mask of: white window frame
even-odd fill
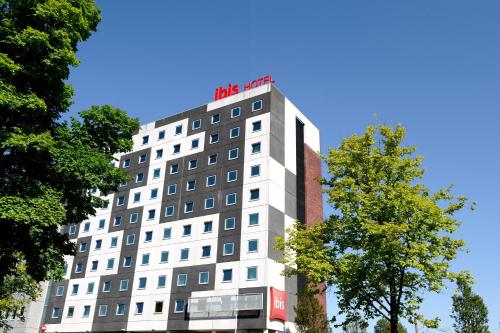
[[[240,117],[241,113],[241,107],[234,107],[236,108],[232,108],[231,111],[231,116],[232,120],[234,118]],[[236,115],[234,115],[234,111],[237,110],[238,110],[238,114]]]
[[[263,100],[261,100],[263,99],[252,102],[252,112],[254,112],[259,111],[263,109]],[[260,108],[256,109],[255,107],[256,103],[259,103],[260,101]]]

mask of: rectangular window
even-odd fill
[[[251,189],[250,192],[250,200],[252,201],[259,200],[260,196],[260,189]]]
[[[86,293],[88,294],[92,294],[94,290],[94,282],[89,282],[87,286],[87,290]]]
[[[58,318],[60,315],[60,308],[58,307],[54,307],[52,310],[52,318]]]
[[[204,205],[205,209],[210,209],[214,208],[214,198],[212,197],[208,198],[206,198],[205,201]]]
[[[164,288],[166,285],[166,275],[162,275],[158,276],[158,288]]]
[[[139,156],[139,160],[138,163],[140,164],[145,163],[147,158],[147,154],[143,154]]]
[[[123,267],[130,267],[132,263],[132,258],[131,256],[128,256],[124,257],[123,263]]]
[[[235,127],[230,130],[230,138],[234,138],[239,137],[240,131],[240,127]]]
[[[88,232],[90,229],[90,222],[88,222],[84,223],[83,233],[84,232]]]
[[[135,234],[129,234],[128,236],[127,234],[126,245],[133,245],[135,242]]]
[[[161,252],[160,261],[162,263],[168,263],[169,257],[169,251],[163,251]]]
[[[155,304],[155,313],[162,313],[163,311],[163,301],[156,301]]]
[[[126,181],[122,181],[119,183],[119,187],[123,187],[127,185],[127,182]]]
[[[234,253],[234,243],[230,242],[231,243],[224,243],[223,248],[223,256],[227,256],[235,254]]]
[[[163,231],[163,239],[170,239],[171,237],[171,229],[169,226],[168,228],[164,228]]]
[[[79,284],[73,284],[72,287],[72,291],[71,295],[76,295],[78,294]]]
[[[62,285],[58,286],[57,287],[56,292],[56,296],[62,296],[64,292],[64,286]]]
[[[188,260],[189,258],[189,249],[187,248],[183,248],[185,249],[181,249],[180,260],[183,261]]]
[[[251,166],[250,171],[250,175],[251,177],[255,177],[260,175],[260,163],[259,165],[255,165]]]
[[[235,205],[237,202],[237,200],[236,193],[231,193],[226,195],[226,204],[227,206],[231,205]]]
[[[76,225],[71,225],[69,228],[69,233],[70,235],[74,235],[76,232]]]
[[[91,262],[91,271],[97,271],[98,267],[98,260],[95,260]]]
[[[262,127],[260,119],[259,121],[256,121],[252,123],[252,132],[256,132],[260,131]]]
[[[185,301],[183,300],[175,300],[175,307],[174,312],[177,313],[183,313],[185,308]]]
[[[101,304],[100,306],[99,304],[99,309],[98,316],[107,316],[108,306],[108,305]]]
[[[251,152],[252,154],[256,154],[261,152],[261,143],[259,142],[255,143],[254,142],[251,146]]]
[[[230,149],[228,155],[228,159],[230,160],[237,159],[239,155],[239,148],[233,148],[235,149]]]
[[[158,140],[163,140],[165,137],[165,130],[163,130],[159,132],[158,135]]]
[[[179,165],[177,164],[172,164],[170,167],[170,174],[175,174],[179,172]]]
[[[156,179],[160,177],[160,175],[161,169],[159,168],[157,168],[153,170],[153,179]]]
[[[125,304],[117,304],[116,311],[116,315],[124,315],[125,313]]]
[[[116,226],[122,225],[121,224],[121,216],[115,216],[113,225]]]
[[[237,180],[238,170],[230,170],[229,172],[228,170],[227,177],[227,182],[233,182]]]
[[[152,241],[153,233],[153,231],[146,231],[145,234],[145,238],[144,242],[148,242]]]
[[[114,258],[111,258],[107,260],[107,269],[109,270],[113,269],[114,265]]]
[[[192,228],[190,224],[186,225],[184,225],[183,228],[183,236],[190,236],[191,234],[191,232]]]
[[[191,149],[197,149],[199,146],[199,139],[193,139],[191,142]]]
[[[105,225],[105,219],[103,219],[99,220],[98,230],[99,229],[101,230],[104,229]]]
[[[186,202],[185,205],[184,212],[187,213],[191,213],[193,212],[193,208],[194,206],[193,202]]]
[[[204,228],[203,232],[206,233],[210,233],[212,232],[213,222],[211,221],[207,221],[205,222],[204,223]]]
[[[232,269],[224,269],[223,272],[223,277],[222,282],[231,282],[232,280]]]
[[[208,160],[208,165],[212,165],[217,163],[218,155],[219,154],[211,154],[213,155],[209,155]]]
[[[102,292],[110,292],[111,288],[111,281],[106,281],[103,283]]]
[[[118,241],[118,237],[113,237],[112,236],[111,241],[110,247],[113,248],[117,246]]]
[[[144,304],[143,302],[137,302],[136,304],[136,308],[135,315],[136,313],[138,315],[143,314]]]
[[[165,210],[165,215],[166,217],[170,217],[174,215],[174,207],[172,204],[171,206],[167,206]]]
[[[241,108],[240,107],[236,107],[231,110],[231,118],[235,118],[240,116],[241,112]]]
[[[153,220],[155,217],[155,209],[150,209],[152,210],[148,210],[148,220]]]
[[[177,154],[180,153],[181,145],[179,144],[175,144],[173,147],[173,154]]]
[[[201,119],[197,119],[193,121],[192,124],[192,130],[196,130],[200,128],[201,128]]]
[[[191,191],[195,190],[196,185],[196,181],[194,180],[189,180],[191,181],[187,181],[186,187],[186,191]]]
[[[121,281],[120,279],[120,284],[119,291],[124,291],[128,290],[129,280],[127,279],[122,279]]]
[[[258,240],[256,239],[252,239],[248,241],[248,252],[257,252],[258,250]]]
[[[216,175],[210,175],[212,176],[208,176],[206,180],[206,187],[214,186],[216,183]]]
[[[249,226],[255,226],[259,224],[259,214],[257,213],[251,213],[253,214],[249,214]]]
[[[130,223],[132,224],[137,222],[138,221],[138,217],[139,217],[138,213],[134,212],[136,213],[132,213],[130,216]]]
[[[219,123],[220,121],[220,114],[213,114],[211,118],[211,123],[214,124]]]
[[[219,142],[219,134],[217,133],[213,134],[211,134],[209,138],[209,142],[210,144],[214,144]]]
[[[247,267],[247,280],[257,280],[257,267],[253,266],[251,267]]]
[[[230,230],[235,229],[235,217],[228,217],[230,218],[226,218],[224,222],[224,229],[226,230]]]
[[[258,111],[262,109],[262,100],[259,100],[252,103],[252,112]]]
[[[136,179],[135,181],[136,183],[143,182],[144,178],[144,174],[143,173],[139,173],[136,175]]]
[[[161,159],[163,155],[163,149],[158,149],[157,151],[156,149],[156,154],[155,159]]]
[[[83,263],[79,262],[78,264],[77,262],[75,269],[75,273],[81,273],[83,269]]]
[[[182,125],[177,125],[175,129],[175,135],[183,134],[182,133]]]
[[[140,201],[141,196],[141,192],[136,192],[135,194],[134,192],[133,202],[136,203]]]
[[[82,242],[81,244],[80,242],[79,252],[85,252],[87,249],[87,244],[86,242]]]
[[[158,188],[153,188],[155,189],[151,189],[150,195],[150,199],[156,199],[158,195]]]
[[[168,189],[167,194],[170,195],[176,194],[176,184],[172,184],[168,186]]]
[[[209,245],[205,246],[202,246],[202,258],[205,258],[210,257],[211,253],[211,246]]]
[[[125,159],[123,162],[123,168],[127,168],[130,167],[130,159]]]
[[[199,272],[199,283],[200,285],[204,285],[209,283],[209,272],[205,272],[207,271],[203,272]]]
[[[141,277],[139,278],[138,289],[145,289],[146,287],[147,282],[147,278],[145,277]]]
[[[147,254],[143,254],[142,257],[141,265],[145,265],[143,266],[149,265],[150,254],[148,252]]]
[[[187,274],[183,273],[179,273],[177,277],[177,286],[186,286],[187,282]]]
[[[95,250],[100,250],[102,246],[102,241],[103,240],[100,239],[96,240],[95,245]]]
[[[90,313],[91,307],[90,305],[84,305],[83,316],[84,317],[89,317]]]
[[[74,313],[74,306],[69,306],[68,309],[67,313],[67,317],[69,318],[73,317]]]
[[[147,135],[145,136],[143,136],[142,139],[142,144],[144,145],[148,143],[149,141],[149,136]]]

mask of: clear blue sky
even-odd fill
[[[70,80],[77,91],[72,113],[95,104],[107,103],[124,109],[145,123],[212,101],[215,87],[232,82],[241,83],[271,72],[279,87],[322,131],[322,149],[338,145],[344,137],[363,131],[377,113],[380,122],[392,125],[402,123],[408,130],[407,143],[417,145],[418,153],[425,156],[426,184],[432,189],[456,183],[455,193],[467,195],[478,202],[477,211],[460,214],[463,224],[459,235],[467,241],[470,253],[461,255],[454,266],[456,270],[469,269],[478,281],[474,288],[485,300],[490,312],[491,332],[499,332],[500,314],[500,240],[500,129],[500,0],[465,1],[461,0],[377,1],[336,0],[332,1],[161,1],[99,1],[103,19],[98,32],[79,48],[80,67],[72,72]],[[429,296],[423,307],[425,314],[442,316],[444,329],[450,328],[449,310],[452,288],[439,295]],[[329,295],[329,313],[336,311],[334,296]]]

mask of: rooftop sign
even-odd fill
[[[239,84],[230,84],[226,87],[220,87],[216,88],[215,93],[215,101],[240,93]],[[272,79],[272,75],[267,75],[249,82],[243,85],[243,91],[249,90],[267,84],[271,83],[271,84],[276,82]]]

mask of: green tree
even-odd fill
[[[376,324],[374,329],[374,333],[390,333],[391,331],[391,326],[390,322],[386,319],[383,318],[378,320]],[[398,323],[398,332],[401,333],[407,333],[407,331],[405,327],[400,323]]]
[[[396,333],[399,319],[403,317],[411,320],[417,316],[424,291],[439,292],[447,280],[454,280],[459,274],[469,278],[467,273],[456,274],[449,270],[450,263],[464,246],[463,240],[452,238],[460,223],[452,215],[463,208],[467,201],[466,197],[457,197],[451,194],[451,187],[433,193],[420,182],[425,170],[421,168],[422,157],[414,156],[415,147],[404,146],[405,129],[399,125],[393,129],[387,126],[370,126],[363,135],[354,135],[343,140],[339,147],[329,149],[328,155],[323,157],[328,167],[329,176],[321,180],[334,213],[321,224],[309,228],[297,222],[289,231],[290,236],[286,241],[282,239],[278,242],[278,248],[285,251],[284,262],[290,267],[285,271],[285,275],[300,274],[308,276],[314,284],[325,281],[330,285],[334,285],[340,313],[346,318],[342,324],[348,323],[362,313],[364,318],[382,317],[391,322],[391,333]],[[426,326],[437,326],[437,319],[422,321]]]
[[[97,187],[104,193],[116,190],[119,183],[127,178],[126,174],[112,166],[113,155],[130,150],[132,146],[131,135],[139,128],[138,120],[128,118],[125,112],[108,106],[97,106],[79,113],[80,120],[73,118],[68,122],[60,122],[60,118],[70,107],[74,89],[66,83],[71,69],[79,64],[75,54],[78,43],[87,39],[100,21],[99,11],[93,0],[0,0],[0,229],[0,290],[2,309],[8,308],[10,303],[14,309],[18,304],[10,295],[19,292],[34,298],[37,281],[60,277],[63,270],[63,256],[73,254],[74,248],[67,236],[60,232],[61,226],[71,223],[77,223],[95,213],[95,208],[102,206],[104,202],[90,193],[89,188]],[[30,283],[29,293],[24,288],[16,289],[19,283],[12,283],[22,276]]]
[[[296,313],[295,324],[299,333],[330,333],[329,322],[325,314],[325,310],[317,298],[318,291],[314,288],[307,286],[304,290],[299,293],[299,298],[294,309]]]
[[[470,286],[465,280],[457,280],[458,291],[452,298],[453,303],[452,308],[452,313],[451,317],[456,321],[453,326],[456,333],[489,333],[488,322],[488,310],[481,297],[477,294],[473,293]]]
[[[343,331],[345,333],[367,333],[367,329],[366,328],[367,324],[361,320],[359,318],[358,320],[354,320],[348,323],[344,326]]]

